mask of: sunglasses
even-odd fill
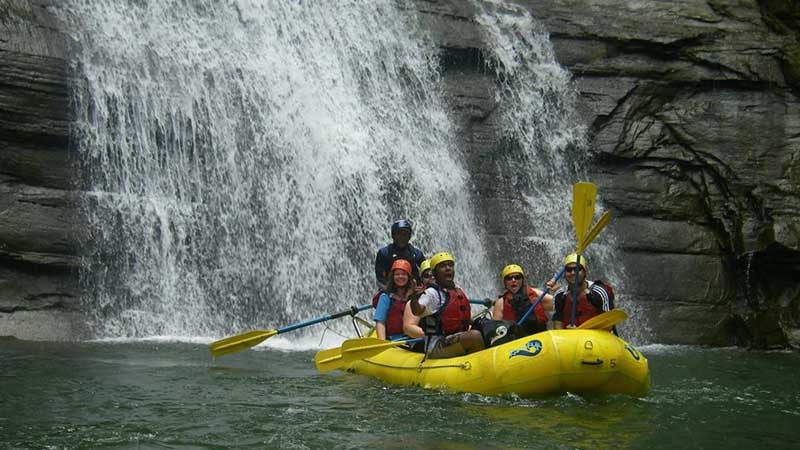
[[[511,281],[522,280],[524,276],[520,275],[509,275],[504,278],[505,281]]]
[[[428,272],[423,274],[420,276],[423,278],[431,278],[433,276],[432,273]]]
[[[564,270],[565,273],[571,273],[575,272],[576,268],[575,266],[571,266],[569,267],[565,267]]]

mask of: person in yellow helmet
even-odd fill
[[[501,275],[506,290],[498,298],[494,303],[492,314],[493,320],[510,320],[518,323],[525,315],[530,307],[535,303],[536,306],[521,325],[527,335],[548,330],[549,315],[553,313],[553,296],[546,292],[541,301],[536,303],[542,293],[541,291],[526,284],[523,268],[516,264],[509,264],[502,269]]]
[[[406,302],[403,314],[403,330],[406,336],[413,338],[419,338],[424,337],[424,331],[420,325],[420,318],[411,312],[411,302]],[[427,288],[433,283],[433,276],[430,265],[430,259],[425,259],[420,265],[420,273],[421,285]],[[411,350],[422,352],[424,347],[420,342],[411,346]]]
[[[448,358],[482,350],[485,345],[480,331],[470,329],[471,317],[471,310],[468,297],[455,283],[455,260],[448,252],[440,252],[433,255],[429,263],[435,280],[423,291],[419,290],[411,295],[409,303],[412,314],[420,318],[420,325],[426,339],[425,345],[426,357],[432,359]],[[406,329],[406,334],[411,330]]]
[[[431,269],[430,259],[425,259],[420,265],[419,270],[420,274],[420,278],[422,285],[426,286],[431,283],[432,283],[433,279],[433,275]]]
[[[588,264],[583,254],[580,258],[580,265],[577,265],[577,254],[573,253],[566,256],[564,262],[565,273],[564,277],[567,285],[557,289],[554,295],[555,301],[553,320],[554,329],[576,328],[586,321],[604,312],[614,308],[614,290],[608,283],[598,280],[587,282],[586,277],[588,270]],[[575,316],[573,322],[572,313],[573,291],[576,284],[576,276],[578,289],[577,301],[575,307]],[[551,292],[557,288],[556,280],[550,280],[547,285]]]

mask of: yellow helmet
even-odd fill
[[[453,256],[446,252],[441,252],[434,254],[430,260],[430,266],[431,270],[435,270],[438,265],[443,262],[448,261],[455,263]]]
[[[565,257],[564,263],[564,267],[565,266],[569,264],[576,264],[577,262],[577,256],[579,256],[575,253],[571,253]],[[588,272],[588,267],[586,259],[582,254],[581,257],[580,264],[583,269]]]
[[[431,269],[431,260],[429,259],[425,259],[420,265],[419,269],[419,273],[422,274],[426,271]]]
[[[521,266],[520,266],[516,264],[509,264],[502,269],[501,274],[501,278],[504,278],[503,279],[507,276],[514,273],[518,273],[524,276],[524,272]]]

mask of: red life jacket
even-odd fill
[[[586,297],[586,291],[579,293],[576,309],[575,324],[576,327],[581,325],[582,323],[599,314],[596,308],[590,303]],[[565,295],[563,313],[564,323],[569,325],[571,318],[572,298],[570,292],[566,292]]]
[[[446,335],[468,330],[471,322],[471,310],[469,301],[466,295],[460,288],[448,289],[441,288],[434,284],[428,286],[436,289],[439,295],[445,297],[445,306],[434,314],[424,317],[420,321],[420,325],[423,329],[426,335]]]
[[[441,327],[442,333],[446,335],[468,330],[471,320],[471,308],[466,294],[458,287],[453,289],[443,289],[450,298],[444,310],[438,313],[441,321]]]
[[[513,295],[508,289],[503,295],[503,319],[518,322],[533,302],[534,302],[539,298],[534,289],[528,286],[524,286],[531,303],[526,303],[523,311],[518,315],[511,303]],[[526,322],[535,319],[535,321],[546,325],[548,319],[543,306],[542,302],[539,302],[531,315],[526,320]]]
[[[386,327],[386,335],[389,336],[399,334],[403,334],[403,316],[405,307],[407,300],[400,299],[395,293],[388,294],[390,299],[390,307],[387,316],[385,325]],[[380,297],[384,292],[380,291],[373,297],[372,302],[373,308],[377,308]]]

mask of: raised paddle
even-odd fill
[[[354,314],[358,312],[372,307],[371,303],[356,307],[352,307],[344,311],[318,318],[305,321],[274,330],[254,330],[236,335],[212,342],[210,349],[212,356],[216,357],[250,348],[275,335],[305,327],[326,321]]]
[[[581,253],[595,238],[610,220],[611,216],[609,211],[605,211],[598,221],[587,233],[580,243],[576,252]],[[531,305],[523,316],[519,320],[516,324],[521,325],[535,309],[538,304],[542,301],[547,292],[546,284],[542,292],[536,301]],[[553,277],[554,281],[558,282],[566,270],[562,267],[560,271]]]
[[[627,319],[628,317],[627,313],[623,310],[619,309],[612,309],[602,313],[588,320],[580,325],[577,329],[609,329]]]
[[[605,211],[601,216],[598,221],[598,222],[593,225],[584,238],[579,243],[575,253],[582,254],[584,251],[611,219],[611,215],[610,211]]]
[[[573,187],[573,199],[572,218],[575,229],[577,246],[578,248],[583,247],[582,242],[587,234],[588,229],[594,214],[597,190],[596,185],[588,182],[578,182]],[[581,253],[577,251],[575,279],[573,290],[573,296],[574,300],[571,303],[570,324],[574,325],[575,321],[577,301],[580,283],[579,270],[581,259]]]

